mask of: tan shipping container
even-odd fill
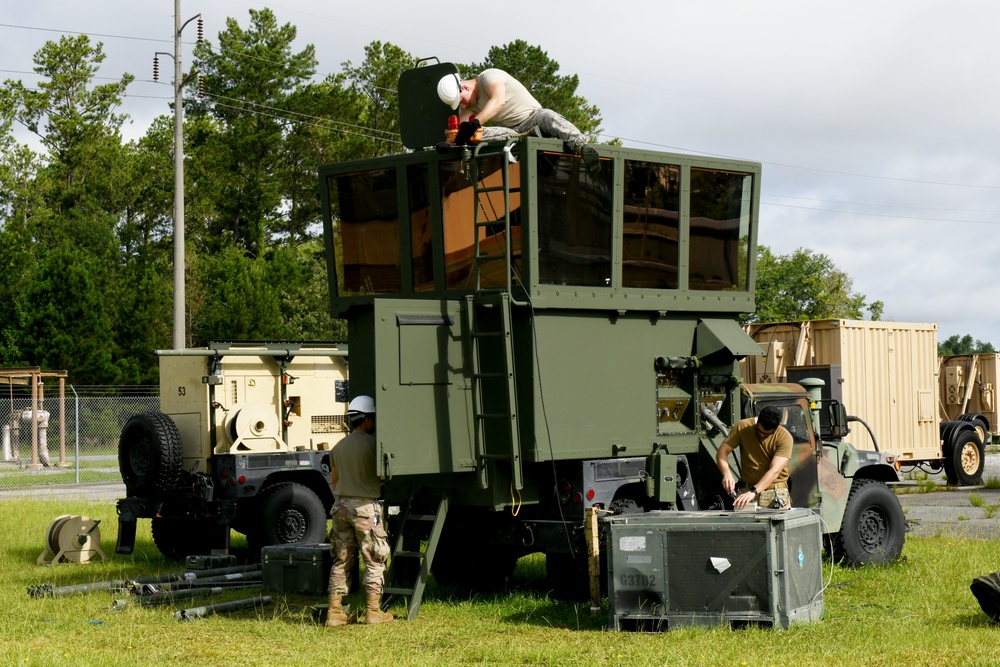
[[[939,374],[940,392],[939,401],[942,419],[957,420],[964,414],[979,414],[986,418],[990,435],[998,435],[998,416],[996,395],[998,378],[1000,374],[1000,354],[989,353],[966,355],[954,355],[941,357]]]
[[[833,386],[824,389],[824,395],[841,401],[849,414],[859,417],[871,427],[881,451],[895,454],[903,462],[935,461],[942,458],[939,421],[935,404],[938,391],[937,325],[930,323],[906,323],[834,319],[749,325],[748,332],[761,347],[764,356],[745,359],[743,367],[744,380],[748,382],[773,382],[794,381],[809,376],[809,369],[817,369],[817,377],[831,377]],[[876,446],[862,424],[853,423],[847,441],[860,450],[873,450]],[[831,367],[822,374],[819,367]]]

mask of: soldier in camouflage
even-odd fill
[[[333,627],[347,625],[348,617],[342,606],[343,597],[349,593],[349,583],[359,550],[365,565],[364,585],[366,596],[366,624],[377,624],[393,620],[392,614],[380,610],[385,568],[390,553],[380,504],[377,499],[381,494],[381,481],[376,473],[375,410],[374,400],[367,396],[359,396],[349,403],[347,416],[352,432],[335,445],[331,457],[331,472],[335,502],[331,510],[332,523],[331,544],[333,563],[330,574],[329,599],[327,625]]]

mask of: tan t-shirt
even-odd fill
[[[503,70],[493,68],[485,70],[476,77],[478,85],[478,93],[474,104],[469,106],[469,112],[478,115],[489,99],[488,89],[490,84],[498,80],[503,81],[505,88],[505,102],[501,110],[487,122],[503,127],[514,128],[536,111],[541,108],[540,104],[523,85]]]
[[[773,456],[779,456],[791,459],[793,444],[792,435],[780,425],[775,432],[761,441],[756,428],[756,417],[751,417],[738,422],[726,438],[724,442],[734,449],[741,448],[742,480],[749,484],[756,484],[770,468]],[[787,464],[773,483],[787,482],[789,472]]]
[[[355,430],[334,445],[331,457],[333,466],[337,470],[339,478],[336,486],[333,490],[337,497],[346,497],[377,498],[381,495],[381,481],[376,473],[376,443],[374,435]]]

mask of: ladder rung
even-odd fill
[[[502,186],[490,186],[482,188],[476,188],[476,193],[486,193],[490,192],[503,191],[505,188]],[[515,192],[517,190],[511,189],[507,190],[511,192]]]
[[[407,520],[422,521],[434,521],[438,515],[430,514],[411,514],[406,517]]]
[[[476,260],[503,259],[507,258],[505,254],[479,254],[475,256]]]
[[[425,552],[415,551],[400,551],[393,555],[395,557],[414,558],[421,559],[425,557]]]
[[[498,373],[487,373],[473,374],[474,378],[486,379],[495,378],[504,378],[509,377],[507,373],[496,372]]]
[[[415,590],[411,588],[393,587],[383,587],[383,595],[390,594],[411,596]]]
[[[494,418],[508,418],[509,416],[508,414],[500,413],[478,413],[474,416],[479,419]]]
[[[505,222],[502,220],[494,220],[492,221],[484,221],[476,222],[475,225],[477,227],[486,227],[505,226]]]
[[[504,332],[496,331],[478,331],[480,332],[475,332],[471,335],[475,338],[489,338],[500,337],[504,336]]]

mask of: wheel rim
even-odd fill
[[[978,472],[980,463],[980,455],[979,450],[975,443],[967,443],[963,448],[961,455],[961,465],[964,472],[970,475],[974,475]]]
[[[145,439],[139,439],[132,449],[129,456],[129,465],[132,471],[138,476],[146,475],[150,469],[152,456],[150,442]]]
[[[289,508],[282,512],[278,519],[277,526],[277,533],[281,540],[286,543],[292,543],[300,541],[307,531],[308,521],[304,513],[299,508]]]
[[[863,549],[868,553],[874,554],[880,552],[887,538],[889,521],[885,513],[879,507],[869,507],[864,510],[859,519],[858,532],[859,540]]]

